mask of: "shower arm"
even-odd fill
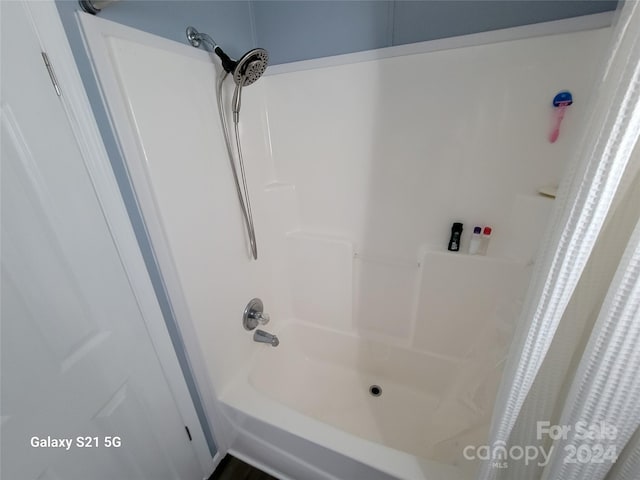
[[[196,48],[203,44],[211,48],[210,50],[218,55],[222,62],[223,67],[226,72],[231,73],[236,69],[237,62],[229,57],[221,48],[210,35],[197,31],[193,26],[189,26],[186,32],[187,38],[191,45]]]
[[[218,45],[211,36],[205,33],[198,32],[195,28],[190,26],[186,31],[187,38],[191,45],[197,48],[203,42],[209,45],[213,52]]]

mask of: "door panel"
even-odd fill
[[[16,2],[2,2],[1,29],[2,33],[1,164],[1,359],[2,371],[0,476],[10,479],[202,479],[206,472],[202,471],[155,352],[68,120],[42,61],[41,48],[24,4]],[[31,437],[72,439],[71,448],[35,448],[30,445]],[[105,446],[107,436],[120,438],[120,446]],[[78,437],[90,437],[91,441],[78,441]]]

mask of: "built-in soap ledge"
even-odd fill
[[[431,250],[424,252],[418,296],[415,327],[412,347],[441,354],[454,354],[459,357],[466,357],[473,354],[483,343],[494,344],[506,326],[512,326],[520,310],[523,296],[530,277],[530,271],[523,262],[506,258],[490,257]],[[455,351],[451,351],[451,345],[455,345]]]
[[[514,265],[526,266],[531,262],[526,262],[521,260],[509,257],[487,255],[471,254],[462,251],[452,252],[447,250],[434,248],[433,246],[428,246],[424,245],[420,247],[418,257],[418,265],[423,266],[425,262],[425,258],[431,255],[439,255],[446,258],[457,259],[461,261],[472,261],[494,263],[502,263]]]
[[[353,240],[343,236],[326,233],[314,232],[306,230],[295,229],[286,233],[287,238],[313,241],[320,242],[338,243],[350,246],[352,252],[355,248]]]
[[[296,185],[287,183],[274,182],[272,183],[266,184],[264,187],[264,191],[267,192],[271,192],[285,190],[295,190],[295,186]]]
[[[300,216],[296,194],[295,185],[283,183],[270,183],[265,186],[261,196],[261,203],[255,207],[262,209],[265,214],[256,218],[256,221],[261,224],[258,231],[261,236],[267,235],[271,236],[276,243],[280,242],[283,234],[298,227]]]
[[[365,252],[354,251],[353,258],[357,260],[395,267],[399,267],[420,268],[420,262],[416,260],[397,256],[369,254]]]
[[[538,187],[538,192],[541,196],[553,199],[555,199],[557,195],[558,187],[558,186],[549,185],[547,186],[543,186],[539,188]]]
[[[314,324],[345,331],[350,331],[352,324],[353,248],[353,244],[348,238],[297,230],[287,233],[285,238],[288,275],[290,283],[293,313],[295,317]]]
[[[354,310],[355,328],[359,331],[381,336],[406,344],[410,341],[413,319],[413,315],[419,279],[421,275],[419,263],[415,259],[385,254],[372,254],[365,252],[356,252],[353,257],[354,279]]]

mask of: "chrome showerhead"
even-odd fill
[[[245,54],[237,61],[231,59],[211,37],[207,34],[198,32],[194,27],[189,26],[186,31],[186,36],[191,45],[197,48],[204,43],[207,46],[220,57],[224,70],[232,75],[235,83],[241,87],[251,85],[261,77],[267,68],[269,56],[268,52],[262,48],[258,48],[251,50]]]
[[[234,69],[233,70],[233,79],[237,85],[246,86],[250,85],[257,81],[264,73],[268,65],[269,55],[267,51],[261,48],[257,48],[248,52],[237,61]]]

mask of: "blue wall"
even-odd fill
[[[460,0],[402,1],[278,1],[267,0],[251,2],[257,42],[271,53],[272,64],[282,63],[423,41],[578,16],[616,9],[617,1],[541,1],[509,0],[489,1],[485,0],[465,1]]]
[[[234,58],[251,48],[259,46],[270,50],[271,64],[276,64],[423,41],[609,11],[616,8],[617,0],[428,0],[420,1],[386,0],[329,1],[319,0],[291,1],[265,0],[208,1],[200,0],[123,0],[105,8],[99,15],[105,18],[185,43],[184,30],[188,24],[208,33]],[[60,4],[70,2],[75,6],[76,2],[69,0],[58,0]]]
[[[257,43],[270,52],[270,64],[276,64],[386,47],[392,45],[394,1],[269,1],[265,0],[252,2],[252,9],[255,26]]]
[[[398,45],[453,36],[543,22],[615,10],[618,1],[534,0],[466,0],[462,1],[395,1],[393,21],[394,28],[393,45]]]

